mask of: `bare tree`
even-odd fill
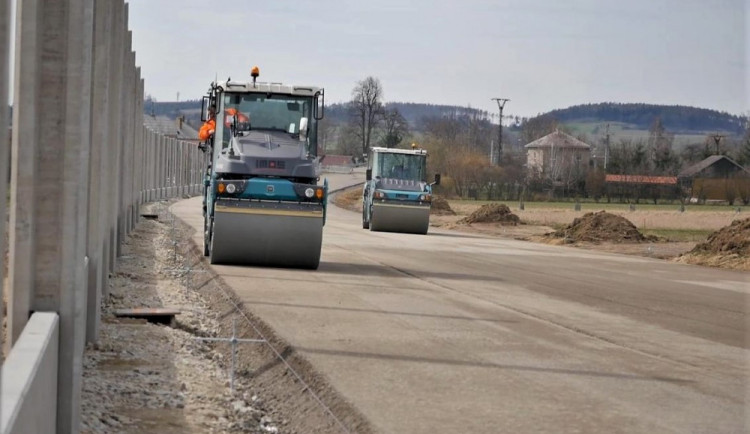
[[[560,127],[558,122],[552,115],[541,115],[527,120],[523,123],[521,137],[524,143],[526,144],[545,136],[553,132]]]
[[[648,146],[650,159],[653,166],[653,170],[658,174],[675,173],[679,164],[678,156],[674,152],[672,148],[674,138],[674,134],[668,133],[665,128],[660,117],[656,117],[651,127],[648,142]]]
[[[360,161],[363,157],[359,150],[360,148],[358,143],[359,137],[357,127],[350,124],[346,124],[337,130],[336,141],[336,151],[341,155],[352,155]]]
[[[378,122],[383,111],[382,99],[383,95],[383,89],[379,79],[369,76],[358,82],[352,92],[351,108],[354,122],[357,128],[357,135],[360,140],[363,155],[367,153],[370,147],[372,133]]]
[[[406,120],[397,109],[393,108],[394,109],[385,109],[383,116],[383,124],[384,130],[382,140],[383,145],[388,148],[393,148],[398,146],[403,140],[409,132],[408,122]]]
[[[328,153],[328,149],[336,132],[336,128],[329,119],[325,118],[318,122],[318,155],[324,155]]]

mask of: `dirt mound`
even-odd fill
[[[750,257],[750,218],[733,221],[731,225],[725,227],[711,234],[706,241],[695,246],[695,248],[689,252],[689,254],[702,255],[719,255],[724,256],[735,255],[743,257]]]
[[[514,226],[520,224],[520,219],[517,215],[513,214],[507,206],[503,204],[492,203],[483,205],[478,209],[465,218],[460,220],[458,223],[468,224],[475,223],[499,223],[502,225],[512,225]]]
[[[338,193],[333,196],[333,201],[335,205],[345,209],[357,212],[362,212],[362,186],[357,186]]]
[[[649,242],[656,241],[656,237],[646,237],[628,220],[621,216],[609,213],[605,211],[599,211],[585,214],[581,217],[577,218],[569,225],[564,228],[547,235],[556,238],[563,238],[567,242],[641,242]]]
[[[456,214],[450,206],[449,202],[441,196],[434,196],[431,205],[430,214],[435,215],[454,215]]]

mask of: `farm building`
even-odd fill
[[[673,199],[679,197],[678,177],[660,176],[628,175],[607,174],[605,177],[606,191],[607,196],[613,198],[618,196],[622,202],[625,199],[633,199],[637,202],[641,199],[650,199],[656,201],[659,199]]]
[[[727,156],[721,155],[713,155],[692,166],[686,168],[678,174],[679,183],[685,193],[694,201],[725,201],[733,204],[738,199],[746,203],[750,202],[750,172]]]
[[[554,184],[564,185],[573,183],[584,178],[589,167],[591,156],[591,146],[563,132],[558,130],[526,145],[527,158],[527,167],[530,173],[534,177],[550,181]]]

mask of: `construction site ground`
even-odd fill
[[[447,201],[456,215],[432,214],[430,220],[431,227],[461,232],[549,244],[565,244],[569,246],[598,251],[641,256],[662,259],[675,260],[690,251],[699,243],[704,241],[711,233],[731,224],[734,220],[740,220],[750,216],[750,209],[727,206],[691,206],[684,212],[680,212],[679,205],[667,206],[638,205],[633,212],[626,206],[602,204],[601,208],[596,208],[595,204],[586,204],[581,211],[575,211],[575,203],[563,204],[526,204],[522,211],[519,203],[506,203],[511,212],[519,217],[522,224],[514,225],[491,223],[474,223],[468,224],[461,222],[488,202],[476,201]],[[547,236],[587,213],[607,208],[610,213],[628,219],[645,235],[659,238],[656,242],[635,243],[602,241],[598,242],[577,241],[573,243]],[[345,190],[335,198],[337,206],[361,213],[361,187]],[[704,257],[699,260],[695,259],[692,263],[738,269],[749,269],[739,264]]]
[[[446,432],[654,432],[689,431],[698,424],[726,431],[744,426],[745,361],[747,356],[746,319],[747,274],[678,264],[648,258],[604,253],[433,228],[426,236],[361,230],[361,209],[351,212],[330,206],[327,217],[321,266],[317,271],[225,266],[211,267],[247,310],[288,344],[289,352],[309,362],[313,390],[327,385],[337,393],[322,398],[337,419],[347,426],[361,415],[366,421],[352,432],[423,433]],[[195,230],[193,240],[199,244],[201,223],[197,198],[174,204],[172,211]],[[655,406],[660,407],[659,418],[652,417]],[[335,396],[352,406],[342,408]]]
[[[105,299],[100,335],[96,344],[87,345],[84,361],[82,433],[288,433],[333,432],[333,423],[277,357],[271,345],[283,351],[271,330],[252,329],[233,296],[203,262],[189,236],[192,231],[168,212],[169,203],[148,204],[142,211],[159,218],[142,221],[125,242],[121,259],[111,278],[110,293]],[[114,315],[117,310],[134,308],[168,308],[180,311],[169,325],[149,323],[144,319],[119,318]],[[229,342],[205,342],[201,338],[230,338],[236,331],[238,337],[256,339],[267,338],[269,343],[240,343],[237,348],[237,363],[232,377],[232,356]],[[309,376],[305,363],[296,365],[296,370]],[[296,363],[294,357],[286,354],[290,363]]]
[[[750,424],[746,411],[748,341],[747,336],[747,274],[544,244],[542,238],[560,225],[455,225],[470,212],[459,205],[456,217],[432,216],[435,225],[427,236],[368,232],[360,229],[358,213],[330,207],[321,266],[317,271],[248,267],[208,266],[200,253],[201,235],[200,197],[169,204],[152,204],[159,220],[142,221],[127,242],[104,309],[101,339],[86,350],[84,381],[84,432],[238,432],[325,433],[346,432],[423,433],[446,432],[740,432]],[[170,326],[113,318],[113,309],[127,306],[175,307],[183,311]],[[234,393],[229,391],[230,346],[222,343],[205,343],[195,338],[231,336],[234,323],[241,338],[265,338],[268,344],[239,344]],[[333,187],[357,183],[357,176],[341,175]],[[540,241],[525,244],[512,238]]]

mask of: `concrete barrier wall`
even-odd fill
[[[44,434],[56,432],[56,417],[57,397],[56,388],[58,372],[59,330],[59,319],[56,313],[35,313],[30,318],[2,367],[2,396],[0,426],[0,433],[5,434],[27,433]]]
[[[139,222],[141,207],[146,201],[163,200],[201,193],[205,157],[194,142],[183,141],[147,130],[143,124],[144,81],[132,50],[132,35],[128,28],[128,5],[122,0],[17,0],[16,26],[13,93],[13,132],[10,186],[6,185],[7,160],[0,157],[0,198],[10,192],[9,257],[8,281],[10,298],[7,307],[11,354],[29,345],[50,351],[42,333],[27,334],[33,318],[46,312],[59,318],[54,375],[49,368],[30,371],[29,384],[42,383],[45,390],[56,399],[51,407],[38,407],[33,423],[18,417],[20,432],[46,432],[41,429],[51,426],[56,433],[75,433],[79,432],[82,359],[85,342],[97,341],[102,300],[108,296],[109,278],[122,254],[122,244]],[[7,75],[5,58],[9,55],[9,0],[0,0],[0,124],[0,155],[7,155],[6,127]],[[15,408],[25,408],[32,394],[16,395]],[[3,364],[3,377],[16,377],[17,365]],[[2,383],[3,411],[11,399]],[[3,249],[4,218],[0,218],[0,253]],[[5,200],[0,200],[0,216],[4,216]]]
[[[5,240],[5,228],[7,211],[5,198],[8,190],[8,180],[9,160],[5,157],[10,155],[10,147],[8,131],[9,120],[8,99],[8,89],[10,58],[10,44],[11,4],[10,0],[0,0],[0,255],[6,251]],[[4,267],[0,265],[0,292],[3,288],[4,276]],[[4,301],[0,295],[0,325],[3,321]],[[0,351],[2,351],[5,345],[4,339],[0,335]]]

